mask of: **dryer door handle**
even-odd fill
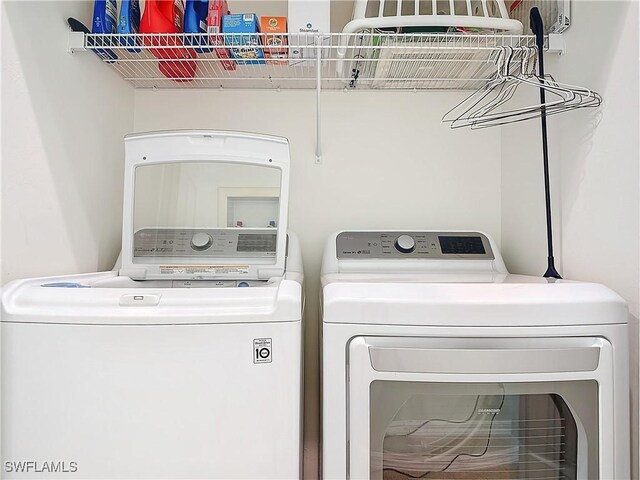
[[[599,364],[601,348],[599,339],[590,339],[594,342],[588,346],[569,346],[561,348],[428,348],[368,346],[371,367],[378,372],[424,373],[445,374],[503,374],[580,372],[595,371]]]

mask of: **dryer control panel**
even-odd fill
[[[495,258],[488,238],[483,234],[476,232],[424,232],[400,231],[394,232],[354,231],[352,232],[341,232],[336,239],[336,250],[338,259],[398,259],[402,258],[439,259],[470,259],[491,260]]]

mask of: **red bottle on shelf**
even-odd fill
[[[152,54],[160,60],[159,69],[163,75],[176,81],[189,81],[193,79],[196,71],[195,52],[192,48],[185,47],[181,38],[165,34],[183,33],[184,9],[183,0],[146,0],[144,12],[141,18],[139,32],[145,34],[153,34],[143,37],[143,44],[147,46],[158,46],[163,48],[151,49]]]

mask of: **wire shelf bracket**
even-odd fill
[[[85,33],[77,31],[69,31],[68,37],[67,52],[71,54],[75,53],[77,51],[86,51],[87,49],[85,46]]]
[[[547,35],[548,39],[547,46],[548,44],[547,52],[549,53],[563,55],[565,52],[565,37],[563,33],[551,33]]]

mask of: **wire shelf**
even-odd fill
[[[535,37],[528,35],[468,34],[421,34],[371,33],[311,35],[301,34],[268,35],[262,34],[140,34],[132,35],[110,34],[89,34],[71,32],[69,51],[87,50],[94,52],[136,88],[157,89],[211,88],[284,89],[341,89],[412,90],[438,89],[443,90],[466,90],[479,88],[496,74],[495,53],[501,46],[522,47],[535,46]],[[260,48],[268,50],[267,44],[276,45],[282,58],[261,60],[247,59],[244,64],[218,57],[216,49],[227,50],[232,45],[242,45],[241,52],[249,58],[254,50],[250,44],[260,37],[262,44]],[[518,63],[523,52],[513,56],[513,66]],[[301,52],[305,59],[288,58]]]

